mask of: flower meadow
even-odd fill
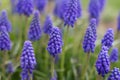
[[[88,0],[90,1],[84,0],[2,0],[0,3],[0,80],[120,80],[120,60],[119,56],[120,52],[120,1],[106,0]]]

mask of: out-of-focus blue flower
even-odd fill
[[[62,52],[63,41],[62,40],[62,35],[61,30],[57,27],[53,27],[51,31],[49,37],[50,35],[50,38],[48,44],[47,49],[51,56],[52,55],[53,57],[57,57],[55,56]]]
[[[10,62],[6,65],[6,69],[7,73],[13,73],[14,72],[14,68],[12,62]]]
[[[33,74],[33,70],[34,70],[36,65],[36,61],[35,57],[34,52],[31,41],[25,41],[24,44],[22,52],[20,61],[22,70],[21,75],[22,80],[30,80],[28,78],[30,77],[29,74],[32,75]]]
[[[16,13],[16,6],[17,0],[10,0],[12,12],[13,14]]]
[[[103,38],[101,44],[102,42],[102,46],[107,46],[109,49],[111,47],[114,40],[114,33],[112,28],[109,28]]]
[[[98,58],[96,62],[96,67],[98,74],[103,76],[104,78],[105,74],[107,74],[110,70],[110,61],[108,53],[108,48],[105,46],[103,46],[101,51],[98,56]]]
[[[104,8],[106,1],[107,0],[99,0],[99,6],[101,12]]]
[[[82,14],[82,11],[81,4],[80,0],[77,0],[77,10],[78,18],[80,18]]]
[[[117,62],[118,60],[119,54],[118,56],[119,53],[118,48],[114,48],[111,53],[110,56],[110,61],[113,62]]]
[[[58,17],[63,20],[63,11],[65,4],[69,1],[67,0],[55,0],[55,3],[54,14]]]
[[[99,16],[99,10],[100,12],[99,7],[99,5],[98,0],[90,0],[89,5],[89,10],[90,18],[98,18]]]
[[[8,21],[7,11],[6,10],[2,10],[0,18],[0,27],[4,27],[2,26],[6,27],[7,31],[10,32],[12,28],[12,26],[9,20]]]
[[[120,80],[120,72],[119,68],[114,67],[114,68],[111,72],[110,77],[109,75],[108,80]]]
[[[39,13],[38,11],[35,11],[34,14],[32,21],[30,25],[30,27],[28,33],[28,39],[32,41],[39,40],[41,37],[42,33],[40,28],[40,24]]]
[[[45,8],[45,7],[47,4],[48,0],[36,0],[35,3],[37,9],[41,12],[43,12]]]
[[[118,24],[117,27],[118,25],[117,30],[120,31],[120,13],[119,11],[118,20]]]
[[[94,53],[95,44],[94,41],[94,37],[93,32],[91,28],[92,27],[88,27],[85,34],[83,42],[83,48],[85,53],[90,53],[90,52]]]
[[[99,23],[100,11],[99,4],[98,0],[90,0],[89,5],[89,11],[88,9],[89,15],[90,20],[91,18],[95,18],[97,22],[97,25]]]
[[[3,27],[0,31],[0,50],[3,51],[7,51],[11,49],[11,42],[9,36],[9,34],[7,32],[5,27]],[[1,30],[2,30],[2,31],[1,32]]]
[[[45,21],[44,24],[43,29],[44,33],[49,34],[51,31],[53,27],[53,24],[51,19],[50,16],[47,16]]]
[[[18,0],[18,2],[16,6],[17,10],[17,11],[20,15],[23,14],[28,17],[32,14],[34,8],[33,4],[33,0]]]

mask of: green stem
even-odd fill
[[[45,65],[44,64],[46,71],[47,73],[48,71],[49,58],[48,52],[49,51],[45,50],[45,63],[44,61]],[[44,40],[49,40],[48,39],[48,37],[45,37]],[[47,47],[46,46],[47,43],[43,46]],[[48,41],[44,41],[46,42]]]
[[[115,40],[118,39],[118,32],[119,34],[118,30],[115,34],[115,38],[114,36]]]
[[[28,73],[30,80],[33,80],[32,75],[33,74]]]
[[[11,80],[12,73],[9,74],[7,79],[10,80]]]
[[[1,74],[0,76],[0,80],[3,80],[1,78]]]
[[[25,35],[25,41],[27,39],[28,29],[28,17],[26,17],[25,22],[26,20],[25,32],[24,37]]]
[[[46,49],[45,54],[45,68],[47,72],[48,68],[48,64],[49,60],[48,62],[49,57]]]
[[[19,32],[19,36],[20,36],[20,41],[22,41],[23,38],[23,34],[24,32]],[[20,31],[23,31],[23,24],[21,24],[19,23],[20,26],[19,27],[20,28]],[[24,21],[23,21],[23,16],[20,15],[19,17],[19,20],[21,18],[21,21],[23,23]],[[20,22],[20,21],[19,21]]]
[[[90,57],[90,53],[87,53],[86,62],[86,64],[82,72],[82,80],[86,80],[84,79],[85,77],[85,75],[87,71],[89,64]]]
[[[5,71],[6,73],[5,69],[5,65],[7,60],[7,56],[8,56],[6,51],[3,51],[2,54],[3,56],[2,61],[3,59],[2,63],[3,61],[2,69],[3,79],[6,80],[6,76],[4,75],[6,75]]]
[[[54,57],[51,57],[51,77],[54,77]]]
[[[60,75],[61,80],[63,80],[64,72],[64,67],[65,61],[64,62],[65,58],[66,49],[65,51],[66,47],[68,38],[68,34],[69,28],[68,26],[67,29],[66,34],[64,31],[64,45],[63,52],[61,58],[61,68],[62,72],[61,70]]]
[[[33,80],[32,77],[33,76],[30,76],[30,80]]]
[[[64,61],[65,55],[64,57],[65,54],[63,52],[61,59],[61,70],[63,70],[59,73],[61,73],[60,76],[61,80],[63,80],[64,72]]]
[[[103,80],[103,77],[101,75],[97,75],[97,79],[95,80]]]
[[[24,21],[25,20],[24,22],[25,26],[23,24],[22,29],[22,40],[24,41],[28,39],[27,37],[28,31],[28,17],[25,17]]]

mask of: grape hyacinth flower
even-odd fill
[[[9,35],[5,29],[7,28],[3,27],[1,32],[1,29],[0,32],[0,51],[7,51],[11,49],[11,41],[9,37]]]
[[[47,4],[48,0],[36,0],[35,4],[37,9],[41,12],[43,12],[45,8],[45,7]]]
[[[53,24],[51,19],[50,16],[47,16],[45,21],[44,24],[43,29],[44,33],[49,34],[51,31],[53,27]]]
[[[14,68],[12,62],[9,62],[6,67],[7,71],[6,69],[7,73],[13,73],[14,72]]]
[[[33,1],[34,0],[18,0],[18,2],[16,6],[17,11],[20,15],[23,14],[28,17],[32,14],[34,8]]]
[[[94,41],[94,37],[93,32],[91,28],[92,27],[88,27],[85,34],[83,42],[83,48],[85,53],[90,53],[90,52],[94,53],[95,44]]]
[[[54,57],[55,57],[60,53],[62,52],[63,41],[62,40],[62,34],[61,30],[57,27],[53,27],[51,31],[49,37],[50,35],[50,38],[48,44],[47,49],[51,56],[52,55]]]
[[[107,46],[109,49],[111,47],[114,40],[114,33],[112,28],[109,28],[103,38],[101,42],[102,44],[102,46]]]
[[[97,34],[96,30],[97,26],[96,24],[96,20],[97,19],[93,18],[90,20],[89,27],[91,27],[94,37],[94,42],[95,42],[97,38]]]
[[[28,33],[28,39],[32,41],[35,41],[40,39],[42,34],[40,27],[40,25],[39,12],[37,11],[35,11],[34,14],[32,21],[30,25],[30,27]]]
[[[120,72],[119,68],[114,67],[114,68],[111,72],[110,77],[109,75],[108,80],[120,80]]]
[[[78,16],[76,17],[80,18],[82,14],[82,11],[81,4],[80,0],[77,0],[77,14]]]
[[[99,6],[101,12],[104,8],[106,1],[107,0],[99,0]]]
[[[77,10],[81,8],[77,8],[81,6],[78,5],[78,0],[70,0],[67,2],[66,3],[64,7],[63,12],[64,25],[67,26],[65,25],[69,26],[74,27],[74,25],[76,21],[80,14],[79,10]]]
[[[2,10],[0,18],[0,27],[4,27],[2,26],[6,27],[7,31],[7,32],[11,32],[12,26],[9,20],[7,15],[7,11],[6,10]]]
[[[64,21],[64,25],[67,26],[65,25],[72,26],[73,27],[75,22],[76,22],[77,19],[81,17],[81,8],[80,1],[78,0],[56,0],[56,6],[55,4],[54,14]]]
[[[118,25],[117,30],[120,31],[120,13],[119,11],[118,20],[118,24],[117,27]]]
[[[88,8],[89,16],[90,20],[91,18],[95,18],[97,22],[98,25],[99,21],[100,11],[98,0],[90,0],[89,5],[89,10]]]
[[[117,62],[118,60],[119,55],[117,54],[119,54],[118,49],[119,48],[114,48],[111,53],[110,56],[110,61],[113,62]]]
[[[21,80],[30,80],[30,77],[28,73],[28,70],[22,70],[21,75]]]
[[[65,0],[55,0],[55,5],[54,12],[55,16],[56,16],[63,20],[63,11],[65,4],[69,1]]]
[[[101,51],[98,56],[98,58],[96,62],[96,67],[98,74],[102,76],[103,78],[105,75],[106,74],[109,72],[110,68],[110,61],[108,52],[108,48],[105,46],[103,46]]]
[[[22,80],[29,80],[29,79],[32,75],[33,74],[33,70],[34,70],[36,65],[36,61],[33,47],[32,48],[32,44],[31,41],[25,41],[24,44],[21,56],[20,61],[22,70],[21,75]]]
[[[7,32],[7,30],[5,26],[0,26],[0,33],[2,31],[3,32]]]

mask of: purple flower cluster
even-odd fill
[[[99,4],[98,0],[90,0],[89,7],[89,11],[88,9],[89,13],[90,19],[93,18],[95,18],[97,21],[99,18],[100,12],[99,8]]]
[[[40,27],[40,25],[39,12],[37,11],[35,11],[34,16],[30,25],[30,27],[28,33],[28,39],[32,41],[39,40],[42,34]]]
[[[90,20],[91,18],[95,18],[98,25],[99,22],[100,14],[102,11],[105,5],[106,1],[107,0],[90,0],[89,5],[89,10],[88,8],[89,16]]]
[[[99,5],[100,11],[102,11],[105,5],[106,1],[107,0],[99,0]]]
[[[63,20],[63,12],[62,12],[66,3],[67,3],[67,0],[55,0],[55,4],[54,13],[56,16]]]
[[[23,70],[21,73],[21,80],[30,80],[30,77],[27,70]]]
[[[92,27],[88,27],[85,34],[83,42],[83,48],[85,53],[90,53],[90,52],[94,53],[95,44],[94,41],[94,37],[93,32],[91,28]]]
[[[12,62],[9,62],[6,67],[7,71],[6,69],[7,73],[13,73],[14,72],[14,68]]]
[[[6,51],[11,49],[11,42],[9,36],[9,35],[6,31],[5,29],[7,28],[3,27],[1,32],[1,29],[0,32],[0,50],[2,51]]]
[[[89,27],[91,27],[94,37],[94,41],[96,41],[97,37],[97,33],[96,29],[97,27],[96,23],[97,23],[95,18],[93,18],[90,20]]]
[[[65,27],[66,25],[71,26],[73,27],[75,22],[76,22],[77,18],[81,17],[81,8],[80,1],[78,0],[60,0],[62,1],[58,0],[56,1],[56,5],[54,11],[55,15],[59,17],[63,20],[64,20]]]
[[[119,68],[114,67],[114,68],[111,73],[109,77],[108,76],[108,80],[120,80],[120,72]]]
[[[8,11],[4,10],[1,12],[0,21],[0,27],[3,27],[4,26],[6,28],[7,32],[11,32],[12,26],[9,20],[8,21],[7,12]],[[0,28],[0,29],[1,29],[2,28]]]
[[[78,5],[78,0],[69,0],[65,5],[63,11],[64,9],[63,15],[64,23],[65,27],[66,25],[74,27],[74,25],[77,19],[80,15],[80,13],[78,9],[81,9],[77,7],[81,7],[79,6]],[[79,13],[79,14],[78,15],[78,13]]]
[[[48,1],[49,0],[36,0],[35,4],[37,8],[40,12],[43,12]]]
[[[35,57],[34,52],[31,41],[25,41],[24,44],[21,56],[21,60],[20,58],[21,62],[20,60],[22,70],[21,75],[22,80],[29,80],[30,75],[34,74],[33,73],[33,69],[34,70],[36,65],[36,61]]]
[[[45,21],[44,24],[43,29],[44,33],[49,34],[51,31],[53,27],[53,24],[51,19],[50,16],[47,16]]]
[[[90,18],[94,18],[98,19],[100,14],[99,5],[99,4],[98,0],[90,0],[89,7],[89,11],[88,9],[90,17]]]
[[[18,0],[18,2],[16,6],[17,10],[17,11],[20,15],[23,14],[28,17],[32,14],[34,8],[33,1],[34,0]]]
[[[77,0],[77,17],[80,18],[82,14],[82,10],[81,6],[80,2],[81,4],[80,0]]]
[[[62,34],[60,29],[56,27],[53,27],[51,31],[49,37],[50,35],[50,39],[49,40],[47,49],[51,56],[52,55],[54,57],[55,57],[60,53],[62,52],[63,41],[62,40]]]
[[[120,31],[120,13],[119,11],[118,20],[118,24],[117,27],[118,25],[117,30]]]
[[[111,47],[114,40],[114,34],[113,29],[109,28],[103,38],[101,42],[102,44],[102,46],[107,46],[109,49]]]
[[[113,62],[117,62],[118,60],[119,54],[118,56],[119,53],[118,48],[114,48],[111,53],[110,57],[110,61]]]
[[[108,48],[105,46],[103,46],[101,51],[98,56],[98,58],[96,62],[96,67],[98,74],[103,76],[104,78],[105,74],[107,74],[109,72],[110,68],[110,62],[108,52]]]

